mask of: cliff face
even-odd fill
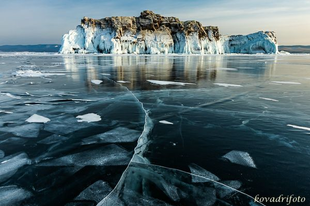
[[[224,37],[219,34],[218,26],[203,26],[199,21],[181,21],[175,17],[164,17],[151,11],[143,11],[139,17],[108,17],[98,20],[86,17],[81,20],[81,25],[63,36],[63,43],[59,53],[102,53],[125,54],[163,54],[174,53],[197,54],[212,54],[235,53],[277,53],[277,48],[276,38],[274,32],[259,32],[244,36],[239,35],[237,36]]]

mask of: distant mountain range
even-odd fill
[[[61,46],[62,45],[56,44],[41,44],[37,45],[4,45],[0,46],[0,52],[58,52]],[[283,45],[285,46],[279,46],[279,51],[285,51],[291,53],[310,53],[310,45],[308,46],[299,45],[287,46]]]

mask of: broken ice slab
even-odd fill
[[[130,161],[132,154],[132,153],[116,145],[112,144],[96,149],[91,149],[81,152],[67,155],[56,159],[45,161],[39,164],[38,166],[96,166],[119,165],[127,165]]]
[[[233,150],[224,155],[223,158],[227,159],[231,162],[237,164],[249,167],[256,168],[256,166],[252,158],[249,154],[249,153],[243,151],[239,151]]]
[[[98,115],[94,113],[87,113],[89,114],[81,115],[80,115],[75,118],[79,119],[76,121],[81,122],[88,122],[88,123],[92,122],[96,122],[101,121],[101,117]]]
[[[0,182],[2,182],[6,180],[15,174],[19,168],[20,168],[27,164],[30,164],[30,159],[29,159],[27,154],[25,153],[19,153],[21,154],[16,154],[5,157],[0,160]]]
[[[0,187],[0,205],[3,206],[18,206],[24,200],[32,196],[32,193],[15,185],[11,185],[7,186],[4,186]]]
[[[243,184],[239,181],[235,180],[230,180],[232,181],[224,181],[220,182],[223,184],[216,184],[215,186],[217,195],[221,198],[228,197],[226,196],[231,195],[237,192],[238,192],[238,190],[242,185]]]
[[[91,83],[98,85],[102,83],[102,80],[91,80]]]
[[[32,116],[25,120],[26,122],[33,123],[45,123],[50,121],[50,119],[40,115],[34,114]]]
[[[99,143],[115,143],[132,142],[136,141],[139,137],[141,133],[141,132],[123,127],[118,127],[118,128],[111,130],[101,134],[96,135],[86,138],[83,139],[82,142],[83,145]]]
[[[42,127],[42,125],[38,124],[25,124],[23,125],[11,127],[4,127],[0,128],[0,131],[5,132],[11,133],[15,135],[20,137],[31,138],[37,138],[39,134],[40,130]]]
[[[24,144],[27,140],[17,137],[12,137],[5,139],[1,141],[0,140],[0,144],[20,144],[20,145]]]
[[[90,200],[95,202],[98,203],[112,191],[112,189],[108,183],[101,180],[99,180],[94,183],[81,192],[75,199],[76,200]]]
[[[56,134],[54,134],[42,140],[38,141],[39,144],[45,144],[47,145],[56,143],[61,141],[65,141],[69,139],[69,138]]]
[[[196,183],[199,182],[203,182],[218,181],[221,179],[217,177],[217,176],[201,167],[198,165],[193,163],[189,165],[190,170],[193,175],[192,176],[192,182]]]

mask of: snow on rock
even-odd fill
[[[213,180],[214,181],[218,181],[220,180],[217,176],[201,167],[196,164],[193,163],[189,165],[190,170],[193,175],[192,176],[192,181],[193,183],[202,182],[209,182]],[[197,175],[199,176],[194,176]],[[199,177],[200,176],[202,177]],[[204,177],[206,178],[203,178]]]
[[[32,196],[32,193],[15,185],[7,185],[9,186],[4,186],[0,187],[0,200],[1,206],[15,206],[20,205],[21,202],[26,199]]]
[[[173,125],[173,123],[165,120],[160,120],[159,123],[164,124],[168,124]]]
[[[149,82],[153,84],[164,85],[176,85],[181,86],[193,84],[193,83],[176,82],[171,81],[167,81],[153,80],[146,80]]]
[[[242,85],[233,84],[223,83],[213,83],[214,85],[226,87],[242,87]]]
[[[26,153],[19,153],[21,154],[16,154],[5,157],[0,160],[0,182],[2,182],[6,180],[12,176],[16,173],[18,169],[27,164],[30,164],[30,160],[27,155]]]
[[[34,114],[32,116],[25,120],[26,122],[33,123],[45,123],[50,121],[50,119],[40,115]]]
[[[124,54],[165,54],[172,53],[195,54],[213,54],[236,53],[278,53],[278,46],[274,32],[262,31],[247,35],[220,36],[218,27],[214,26],[203,26],[199,21],[181,21],[175,17],[165,17],[148,10],[141,12],[140,17],[107,17],[98,20],[86,17],[81,20],[81,25],[79,25],[73,30],[63,36],[62,45],[59,52],[63,54],[78,53],[101,53]]]
[[[87,113],[89,114],[81,115],[80,115],[75,118],[79,119],[76,121],[81,122],[88,122],[88,123],[92,122],[96,122],[101,121],[101,117],[98,115],[94,113]]]
[[[233,150],[229,152],[223,156],[224,159],[228,159],[231,162],[237,164],[254,168],[256,168],[256,166],[251,156],[246,152]]]
[[[92,83],[98,85],[102,83],[102,81],[100,80],[91,80]]]

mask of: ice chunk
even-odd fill
[[[146,80],[149,82],[153,84],[164,85],[176,85],[181,86],[188,85],[192,85],[195,83],[190,83],[178,82],[168,81],[152,80]]]
[[[27,140],[17,137],[10,137],[10,138],[0,141],[0,144],[24,144]]]
[[[224,185],[218,184],[215,185],[217,195],[221,198],[223,198],[227,196],[232,194],[233,193],[237,192],[237,190],[241,187],[242,183],[239,181],[234,180],[230,181],[222,181],[221,183],[225,184]]]
[[[59,135],[55,134],[52,135],[40,141],[37,142],[40,144],[47,144],[47,145],[56,143],[62,141],[68,140],[69,138]]]
[[[35,114],[33,115],[26,120],[24,121],[31,123],[45,123],[50,121],[50,119],[40,115]]]
[[[259,98],[264,100],[277,102],[280,101],[275,99],[270,98],[260,97]]]
[[[10,185],[8,186],[4,186],[0,187],[0,202],[1,206],[18,206],[24,200],[32,196],[32,193],[19,187],[15,185]]]
[[[60,117],[53,118],[53,121],[47,122],[44,126],[44,130],[48,131],[55,134],[63,135],[71,133],[85,128],[90,126],[87,123],[83,122],[77,122],[75,117],[74,117],[70,115],[66,115],[62,116],[58,116]]]
[[[215,85],[226,87],[242,87],[242,85],[233,84],[221,83],[212,83]]]
[[[201,167],[196,164],[193,163],[189,165],[190,170],[193,175],[192,176],[192,182],[196,183],[199,182],[210,182],[210,180],[217,181],[221,180],[217,177],[217,176]],[[194,176],[197,175],[199,176]],[[203,177],[198,177],[201,176]],[[203,178],[204,177],[206,178]]]
[[[4,151],[0,150],[0,159],[4,157],[5,155]]]
[[[310,131],[310,128],[308,127],[299,126],[290,124],[287,124],[287,126],[292,127],[298,129],[309,131]]]
[[[256,166],[251,156],[246,152],[233,150],[224,155],[223,158],[227,159],[231,162],[237,164],[254,168],[256,168]]]
[[[87,145],[85,144],[102,143],[115,143],[120,142],[118,143],[127,142],[132,142],[136,141],[139,137],[141,133],[141,132],[123,127],[118,127],[118,128],[108,131],[104,133],[85,138],[82,140],[82,144]]]
[[[165,120],[160,120],[159,123],[164,124],[168,124],[173,125],[173,123]]]
[[[40,163],[39,166],[93,166],[116,165],[127,165],[129,162],[131,157],[130,152],[129,152],[116,145],[112,144],[96,149],[91,149],[78,153],[67,155],[53,160],[49,160],[45,162]]]
[[[94,183],[81,192],[75,199],[76,200],[90,200],[95,202],[98,203],[112,191],[112,189],[109,185],[109,184],[101,180],[98,180],[98,181]]]
[[[18,169],[25,165],[30,163],[30,161],[26,153],[19,153],[21,154],[16,154],[5,157],[0,160],[0,182],[2,182],[6,180],[12,176],[16,173]]]
[[[43,126],[39,124],[26,124],[24,125],[12,127],[4,127],[0,128],[0,131],[7,132],[9,132],[17,136],[29,138],[34,138],[38,137],[40,129]]]
[[[78,122],[96,122],[101,121],[101,117],[98,115],[94,113],[87,113],[89,114],[81,115],[80,115],[75,118],[79,119]]]
[[[297,82],[283,81],[272,81],[272,83],[283,84],[285,84],[298,85],[302,83]]]
[[[119,80],[119,81],[116,82],[120,83],[131,83],[129,81]]]
[[[100,80],[91,80],[92,83],[98,85],[102,83],[102,81]]]

